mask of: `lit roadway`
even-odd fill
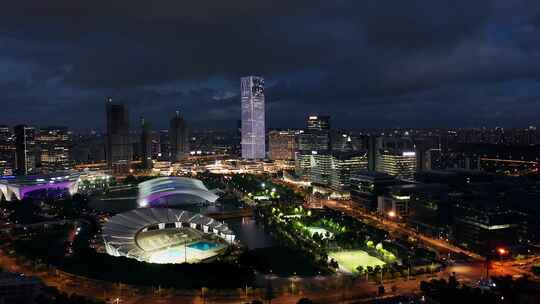
[[[465,281],[477,280],[486,275],[486,259],[483,257],[473,252],[465,250],[440,239],[435,239],[421,234],[403,225],[393,221],[386,220],[350,207],[342,202],[338,201],[327,201],[324,206],[332,209],[340,211],[368,223],[373,224],[385,230],[397,232],[420,240],[425,244],[440,251],[467,255],[473,262],[464,265],[447,267],[447,273],[454,273],[463,275]],[[508,275],[513,276],[530,275],[534,280],[534,276],[530,271],[532,264],[540,262],[540,257],[536,256],[521,261],[509,260],[491,261],[488,275],[499,276],[503,276]]]
[[[417,232],[394,221],[385,220],[368,213],[363,212],[357,209],[355,209],[339,201],[329,201],[324,203],[326,207],[343,212],[349,215],[362,220],[365,221],[367,220],[386,230],[398,232],[403,234],[420,240],[426,244],[439,250],[456,253],[457,254],[463,254],[476,261],[485,261],[485,258],[477,254],[460,248],[442,240],[433,238],[417,233]]]
[[[261,299],[261,295],[245,294],[238,292],[229,295],[202,297],[200,292],[189,292],[185,294],[164,291],[159,294],[155,292],[143,291],[136,287],[123,284],[119,286],[115,284],[92,280],[59,272],[35,271],[31,263],[25,263],[13,257],[8,256],[0,249],[0,267],[12,271],[40,277],[47,285],[54,286],[67,293],[76,293],[84,296],[108,299],[114,303],[117,297],[120,303],[131,304],[153,303],[160,304],[187,303],[245,303],[257,299]],[[274,289],[278,295],[272,302],[276,303],[295,304],[301,297],[306,297],[321,303],[344,303],[357,302],[361,300],[376,297],[379,284],[367,282],[363,278],[357,279],[354,283],[344,284],[344,277],[338,275],[330,277],[279,279],[272,279]],[[447,278],[454,273],[460,282],[474,285],[485,276],[485,262],[475,262],[473,263],[452,265],[437,273],[412,277],[408,281],[404,278],[398,278],[384,281],[386,294],[403,295],[419,293],[419,283],[423,280],[428,280],[434,278]],[[519,275],[528,271],[511,266],[512,261],[504,262],[495,261],[490,268],[490,275],[498,276],[503,275]],[[524,266],[536,262],[532,258],[521,262]]]

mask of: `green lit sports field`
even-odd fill
[[[335,259],[343,270],[353,273],[357,273],[356,269],[358,266],[362,266],[365,268],[368,266],[374,267],[378,265],[383,266],[385,263],[377,258],[370,255],[364,251],[360,250],[349,250],[347,251],[331,252],[328,257]]]

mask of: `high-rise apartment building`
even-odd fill
[[[133,155],[132,146],[130,138],[129,129],[130,127],[128,110],[124,104],[117,104],[113,103],[112,98],[108,97],[106,103],[107,129],[106,152],[107,163],[108,169],[115,173],[120,173],[120,174],[129,172]]]
[[[39,164],[42,173],[49,174],[58,171],[62,171],[69,170],[71,165],[70,154],[71,139],[67,127],[47,127],[40,129],[36,138],[39,154]]]
[[[181,160],[185,158],[189,155],[190,148],[189,147],[189,134],[188,127],[185,121],[178,110],[170,121],[169,135],[170,149],[171,162],[176,162]]]
[[[241,114],[242,124],[241,128],[242,136],[241,142],[242,150],[242,158],[247,159],[264,159],[266,155],[265,140],[265,106],[264,81],[263,77],[249,76],[241,78]]]
[[[273,131],[269,132],[269,158],[272,160],[294,160],[297,147],[297,138],[299,132],[295,131],[287,130],[289,131]]]
[[[36,173],[36,146],[35,142],[36,128],[24,125],[18,125],[14,127],[15,138],[16,154],[16,173],[20,175],[28,175]]]

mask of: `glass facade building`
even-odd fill
[[[241,142],[243,159],[265,159],[265,106],[264,81],[263,77],[249,76],[241,78],[241,120],[242,118],[241,129],[242,137]]]

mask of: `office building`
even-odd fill
[[[388,136],[384,137],[378,137],[369,141],[369,156],[375,158],[375,160],[370,162],[370,168],[374,163],[376,171],[385,173],[397,177],[398,179],[413,180],[417,169],[417,160],[415,146],[412,140],[407,137],[395,137]]]
[[[190,151],[188,126],[182,116],[181,116],[179,111],[176,111],[174,115],[170,121],[169,129],[170,155],[170,162],[176,162],[180,161],[184,159],[188,156]]]
[[[309,160],[309,171],[308,180],[314,185],[328,187],[334,190],[339,191],[349,190],[351,185],[351,176],[356,172],[367,169],[367,153],[363,152],[347,152],[317,153],[317,151],[312,151],[312,154],[308,156]]]
[[[112,98],[108,97],[106,103],[107,129],[106,152],[107,165],[108,169],[114,173],[124,174],[130,171],[133,155],[132,146],[129,133],[130,127],[128,110],[124,104],[114,104]]]
[[[70,135],[68,131],[67,127],[48,127],[40,129],[36,138],[36,142],[39,153],[39,165],[41,173],[48,174],[59,171],[65,171],[70,169],[71,161],[70,153],[71,143]]]
[[[368,154],[368,170],[371,171],[376,171],[376,164],[378,152],[377,149],[377,139],[378,138],[373,135],[371,135],[367,137],[366,142],[367,140]]]
[[[294,160],[297,147],[297,140],[299,132],[293,131],[287,130],[289,131],[273,131],[269,132],[269,158],[272,160]]]
[[[106,162],[106,145],[107,137],[94,131],[89,134],[79,135],[72,136],[71,159],[74,164],[84,164],[101,163]]]
[[[329,133],[324,131],[306,131],[298,135],[298,150],[307,154],[309,154],[313,151],[321,152],[322,153],[328,153],[331,149]]]
[[[351,177],[357,172],[362,171],[367,169],[368,163],[367,156],[367,152],[333,152],[332,157],[331,170],[330,187],[335,190],[350,190],[351,186]]]
[[[157,156],[158,160],[165,161],[170,161],[171,157],[171,146],[170,141],[169,130],[160,130],[158,135],[159,139],[159,151]]]
[[[360,208],[371,212],[377,210],[377,202],[378,196],[385,195],[388,191],[388,187],[395,185],[399,182],[395,177],[384,173],[363,170],[351,174],[350,185],[351,198]]]
[[[330,137],[331,139],[331,145],[332,151],[337,152],[335,151],[342,152],[349,152],[356,151],[367,150],[367,145],[365,148],[363,145],[360,137],[354,135],[347,132],[333,132]]]
[[[446,184],[440,184],[436,183],[430,184],[417,183],[419,184],[409,185],[410,190],[409,193],[411,197],[409,203],[409,216],[408,221],[410,225],[414,227],[419,231],[437,238],[449,238],[451,231],[450,227],[452,219],[451,218],[452,210],[451,205],[449,200],[450,186]]]
[[[296,174],[306,180],[311,179],[315,176],[315,181],[320,180],[321,174],[327,174],[319,171],[325,168],[319,167],[314,169],[319,172],[311,173],[312,167],[318,163],[325,164],[330,162],[331,158],[330,125],[330,116],[317,116],[313,115],[308,117],[307,122],[306,130],[298,136],[298,151],[295,157],[295,168]],[[328,179],[324,178],[324,183],[328,183]]]
[[[323,186],[329,186],[331,179],[332,159],[332,155],[328,153],[320,154],[316,151],[312,151],[312,153],[309,157],[309,180],[312,185]]]
[[[402,151],[400,150],[396,151],[384,150],[379,153],[376,164],[377,171],[385,173],[396,177],[400,179],[409,180],[413,180],[416,172],[416,153],[413,151]]]
[[[516,221],[519,217],[512,211],[503,209],[493,203],[492,199],[478,198],[467,198],[459,202],[453,204],[453,211],[454,217],[453,228],[455,240],[457,243],[474,251],[485,254],[492,253],[496,248],[501,247],[507,248],[515,245],[518,241],[516,237],[518,229]]]
[[[312,115],[308,117],[307,124],[307,130],[310,131],[329,131],[330,129],[330,116],[324,115]]]
[[[19,175],[30,175],[36,173],[36,145],[35,141],[36,133],[36,128],[24,125],[19,125],[14,127],[15,138],[16,154],[16,173]]]
[[[401,219],[409,216],[409,207],[412,195],[416,189],[414,185],[409,184],[407,185],[396,185],[390,187],[388,193],[378,196],[378,201],[377,212],[382,215],[391,218]]]
[[[152,169],[152,138],[150,130],[150,126],[148,122],[146,122],[144,118],[141,117],[141,137],[140,142],[142,169]]]
[[[264,159],[266,155],[265,140],[265,106],[264,83],[264,79],[260,77],[249,76],[241,78],[241,114],[242,124],[241,128],[242,136],[241,142],[242,150],[242,158],[251,160],[258,159]]]

